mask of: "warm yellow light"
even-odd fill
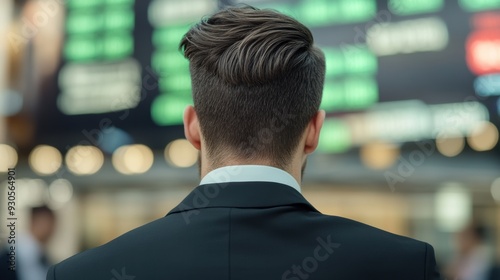
[[[470,147],[477,151],[487,151],[493,149],[497,145],[499,138],[499,132],[495,125],[490,122],[483,122],[474,128],[470,134],[467,140]]]
[[[50,146],[45,145],[41,145],[34,148],[29,157],[29,163],[31,167],[37,174],[42,175],[47,175],[54,174],[61,167],[62,163],[62,156],[60,152],[55,148]]]
[[[183,139],[179,139],[170,143],[165,149],[165,157],[168,162],[176,167],[180,167],[184,168],[192,166],[197,162],[198,156],[198,150],[193,147],[189,141]]]
[[[76,146],[71,148],[66,155],[65,160],[69,170],[76,175],[90,175],[96,173],[102,166],[104,162],[104,156],[102,152],[97,148],[92,146]]]
[[[121,147],[115,151],[112,157],[112,161],[113,165],[118,172],[128,175],[133,174],[141,174],[146,172],[150,169],[153,164],[154,160],[154,155],[150,148],[144,145],[137,144],[139,145],[129,145]]]
[[[398,147],[392,144],[376,142],[364,145],[360,150],[360,154],[362,162],[368,167],[376,170],[385,169],[393,165],[399,156],[400,155],[400,151]]]
[[[465,145],[465,141],[463,137],[450,137],[452,138],[444,137],[438,137],[436,140],[436,146],[438,151],[445,156],[449,157],[453,157],[458,155],[459,154],[463,151]]]
[[[112,156],[112,163],[115,169],[119,172],[123,174],[128,174],[126,175],[132,174],[126,167],[123,160],[126,149],[127,151],[128,146],[123,146],[115,150]]]
[[[16,165],[18,160],[18,156],[16,150],[12,147],[6,144],[0,144],[0,172],[8,172],[9,167],[10,168],[14,168]]]

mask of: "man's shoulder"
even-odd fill
[[[326,232],[331,232],[348,242],[351,241],[360,244],[369,244],[371,248],[375,245],[389,245],[386,249],[387,251],[396,250],[401,247],[406,251],[413,249],[423,253],[428,249],[429,244],[412,238],[387,231],[368,224],[344,217],[328,215],[317,213],[318,218],[321,225],[322,230]]]
[[[109,276],[109,279],[122,279],[117,275],[121,275],[126,272],[128,268],[126,264],[130,264],[135,259],[139,260],[144,257],[145,248],[164,238],[158,235],[166,232],[158,230],[166,226],[167,217],[163,217],[125,233],[122,235],[104,244],[77,254],[51,267],[47,276],[47,280],[58,279],[91,279],[92,275]]]
[[[363,268],[361,274],[365,280],[368,274],[374,279],[440,279],[436,264],[433,247],[429,244],[406,236],[398,235],[367,224],[343,217],[326,215],[316,212],[303,213],[306,217],[301,218],[303,230],[308,239],[315,239],[317,235],[328,244],[336,245],[334,252],[328,260],[333,268],[338,271],[345,271],[346,279],[353,279],[351,275],[357,275],[358,271],[351,269],[354,267]],[[340,263],[345,264],[356,264],[345,268],[335,266]]]

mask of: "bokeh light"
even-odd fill
[[[8,172],[8,169],[16,166],[18,160],[18,156],[16,150],[12,147],[6,144],[0,144],[0,156],[1,154],[0,158],[0,172]]]
[[[183,139],[179,139],[170,143],[165,149],[165,157],[168,162],[173,165],[177,167],[186,168],[192,166],[197,162],[198,156],[198,151],[187,140]]]
[[[62,204],[66,203],[71,200],[71,199],[73,195],[73,188],[72,183],[65,179],[55,179],[49,186],[49,193],[51,200],[57,203],[58,204]]]
[[[463,137],[450,137],[438,136],[436,140],[436,146],[438,151],[443,155],[448,157],[452,157],[456,156],[462,152],[463,150],[465,145],[465,141]]]
[[[468,139],[468,143],[470,147],[477,151],[487,151],[493,149],[497,145],[499,137],[499,132],[496,126],[490,122],[483,122],[477,126],[472,130]]]
[[[363,164],[372,169],[380,170],[388,168],[394,164],[400,155],[400,150],[395,144],[377,142],[365,145],[360,149],[360,154]]]
[[[104,157],[102,152],[98,148],[91,146],[76,146],[71,148],[66,155],[65,160],[69,170],[76,175],[90,175],[96,173],[102,166],[104,162]]]
[[[44,145],[40,145],[34,148],[29,157],[29,163],[34,172],[40,175],[47,175],[54,174],[61,167],[62,163],[62,156],[60,152],[55,148],[50,146]]]
[[[493,181],[491,188],[491,193],[493,198],[499,203],[500,203],[500,177]]]
[[[119,148],[113,153],[112,160],[113,165],[117,171],[123,174],[129,175],[134,174],[141,174],[146,172],[150,169],[153,164],[154,160],[154,155],[150,148],[144,145],[137,144],[135,145],[131,145],[123,146]]]

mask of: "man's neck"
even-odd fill
[[[301,176],[301,172],[300,170],[296,170],[289,168],[285,168],[279,167],[270,163],[271,162],[263,161],[254,161],[250,162],[242,161],[226,161],[221,164],[213,165],[204,164],[203,160],[202,163],[200,167],[200,178],[204,178],[208,173],[216,169],[228,166],[252,165],[268,166],[278,168],[290,174],[297,182],[301,182],[302,177]]]
[[[272,182],[290,186],[295,189],[300,193],[301,191],[300,183],[288,172],[282,169],[276,167],[265,165],[231,165],[218,168],[209,172],[205,177],[201,178],[200,185],[236,182]]]

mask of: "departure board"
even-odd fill
[[[181,124],[182,120],[183,111],[187,105],[192,104],[190,75],[188,61],[179,53],[179,44],[182,37],[189,29],[192,23],[197,21],[203,16],[216,10],[218,6],[218,2],[214,0],[180,1],[168,1],[156,0],[151,3],[149,17],[151,23],[154,28],[152,40],[155,50],[152,56],[152,65],[156,72],[160,74],[159,84],[160,94],[153,102],[151,109],[151,116],[153,121],[159,126]]]
[[[138,104],[141,78],[140,63],[132,57],[134,49],[134,41],[133,32],[135,24],[134,7],[134,0],[73,0],[68,2],[66,24],[66,38],[63,53],[63,57],[66,63],[59,73],[59,82],[61,93],[58,99],[58,107],[65,115],[76,115],[102,113],[133,108]],[[120,100],[126,100],[131,102],[120,102]]]
[[[61,147],[75,145],[83,140],[98,146],[114,141],[106,140],[108,128],[114,129],[127,137],[115,143],[116,147],[127,142],[142,142],[154,148],[162,148],[172,138],[182,136],[182,114],[185,107],[192,103],[188,62],[178,49],[181,38],[195,22],[225,6],[247,4],[261,8],[271,8],[297,18],[312,30],[316,45],[325,52],[327,68],[323,99],[321,105],[328,117],[320,140],[320,151],[328,153],[340,153],[371,142],[405,143],[425,139],[435,139],[444,133],[468,137],[479,124],[492,123],[498,127],[500,118],[500,0],[219,0],[68,0],[66,6],[65,38],[59,70],[45,83],[44,96],[38,116],[38,139]],[[62,142],[60,135],[71,135]]]

